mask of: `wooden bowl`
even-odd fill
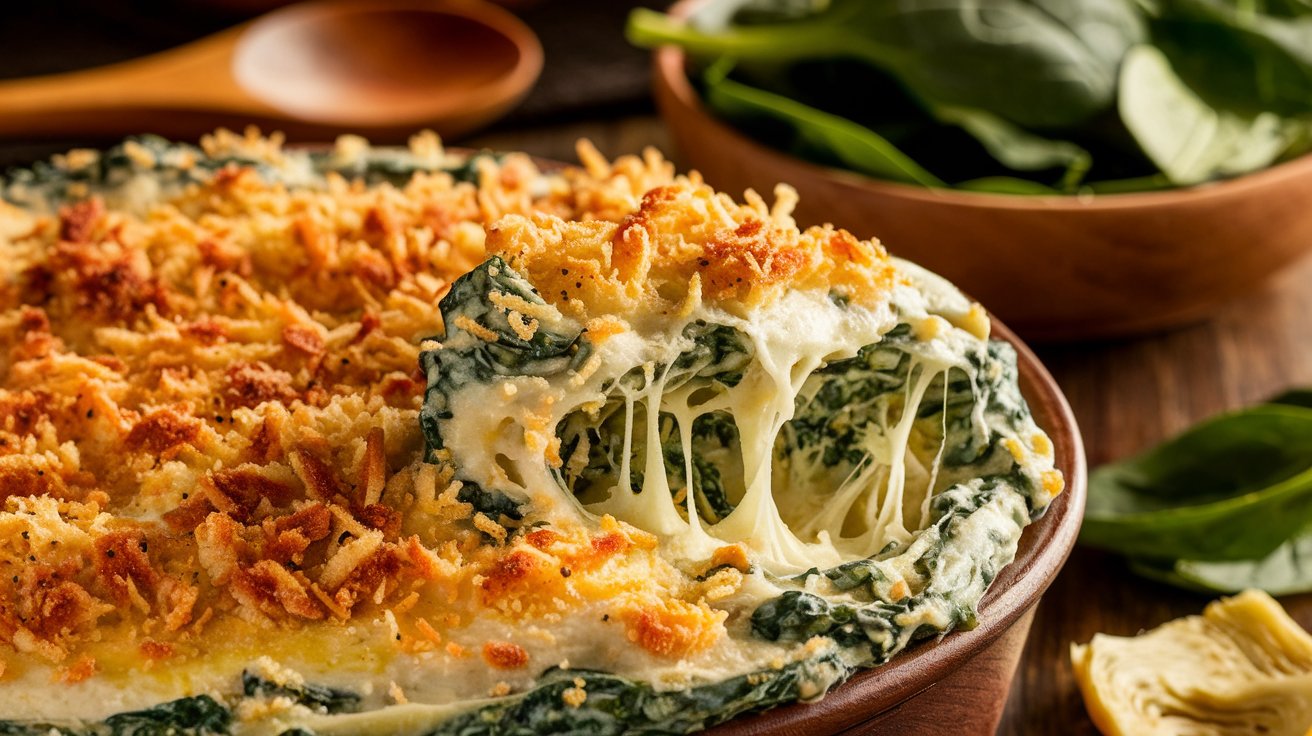
[[[779,181],[793,185],[802,196],[795,215],[800,225],[834,223],[862,238],[877,237],[893,252],[939,273],[973,295],[1030,340],[1068,340],[1122,336],[1176,326],[1202,318],[1232,298],[1252,289],[1312,248],[1312,155],[1233,180],[1182,190],[1094,196],[1015,196],[929,189],[871,179],[855,173],[820,166],[760,144],[715,118],[704,106],[687,77],[683,50],[666,46],[655,51],[654,92],[659,109],[685,161],[718,189],[736,193],[750,187],[767,195]],[[684,0],[671,10],[686,15],[697,1]]]
[[[995,319],[992,334],[1014,345],[1018,353],[1020,386],[1036,421],[1053,439],[1056,465],[1066,479],[1066,490],[1052,502],[1045,516],[1024,530],[1015,560],[994,580],[979,606],[978,626],[974,630],[953,632],[936,641],[921,642],[884,665],[858,673],[816,703],[790,705],[732,721],[709,731],[715,736],[827,736],[833,734],[896,734],[900,736],[938,736],[947,732],[960,736],[990,736],[996,732],[1039,599],[1055,578],[1076,542],[1085,503],[1086,467],[1081,437],[1074,416],[1053,378],[1017,336]]]

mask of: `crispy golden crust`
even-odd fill
[[[672,169],[655,154],[608,163],[585,146],[585,167],[550,180],[549,191],[530,194],[539,173],[525,156],[483,165],[480,187],[455,183],[446,174],[417,174],[405,187],[365,186],[329,176],[325,190],[291,189],[264,181],[254,170],[232,166],[140,216],[107,208],[97,198],[65,203],[56,216],[38,216],[0,203],[0,641],[16,652],[6,672],[20,674],[26,661],[59,663],[65,683],[94,677],[115,667],[92,655],[137,640],[142,661],[176,660],[204,653],[203,637],[230,620],[284,628],[388,613],[401,649],[469,657],[483,642],[458,642],[452,631],[480,616],[552,616],[584,602],[613,598],[617,617],[668,595],[700,596],[654,556],[654,540],[609,520],[595,536],[582,529],[520,533],[508,519],[490,519],[457,500],[459,485],[423,461],[417,417],[424,383],[416,368],[419,341],[442,330],[436,304],[454,278],[484,258],[483,222],[544,213],[582,221],[624,218],[638,207],[643,190],[672,180]],[[713,638],[721,621],[658,612],[633,614],[639,643],[660,654],[678,654]],[[280,156],[276,140],[219,136],[209,147],[245,147],[267,157]],[[514,643],[483,650],[492,667],[520,667]]]
[[[750,190],[743,205],[693,179],[680,178],[646,191],[635,210],[616,221],[569,221],[547,214],[511,214],[495,222],[489,230],[487,247],[526,275],[547,300],[574,316],[585,319],[604,315],[665,314],[689,309],[701,299],[732,309],[760,304],[788,289],[826,288],[856,301],[871,303],[884,297],[896,278],[895,268],[878,241],[860,241],[844,230],[818,226],[799,232],[790,214],[797,196],[789,187],[779,186],[773,208]]]

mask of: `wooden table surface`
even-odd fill
[[[1312,385],[1312,259],[1306,259],[1254,293],[1231,304],[1210,320],[1172,332],[1137,339],[1063,346],[1037,346],[1037,350],[1067,395],[1083,432],[1090,467],[1133,454],[1217,412],[1251,404],[1293,385]],[[1067,653],[1072,642],[1087,642],[1095,632],[1129,635],[1179,616],[1200,612],[1209,599],[1133,577],[1118,558],[1078,547],[1039,607],[999,734],[1004,736],[1046,734],[1096,734],[1075,687]],[[475,137],[467,145],[526,151],[545,157],[572,161],[575,139],[589,136],[607,156],[636,152],[646,145],[658,146],[679,163],[658,118],[643,116],[603,122],[570,124],[527,131],[498,132]],[[1312,629],[1312,595],[1285,597],[1282,602],[1303,626]]]

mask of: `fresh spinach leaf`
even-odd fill
[[[827,4],[826,0],[712,0],[699,4],[689,20],[697,29],[706,32],[722,31],[732,25],[756,25],[794,21],[823,12]]]
[[[912,4],[893,0],[833,0],[823,12],[787,23],[729,27],[716,32],[704,32],[652,10],[637,9],[630,17],[627,34],[634,44],[650,47],[674,42],[700,58],[768,59],[777,62],[819,58],[858,58],[896,75],[917,97],[933,104],[978,108],[1025,126],[1050,127],[1079,124],[1111,106],[1115,95],[1116,72],[1125,50],[1146,37],[1142,19],[1130,4],[1121,0],[937,0]]]
[[[1246,589],[1258,588],[1274,595],[1284,595],[1312,591],[1312,534],[1305,533],[1286,542],[1262,559],[1222,562],[1208,562],[1192,560],[1179,560],[1167,563],[1132,561],[1131,568],[1138,574],[1183,588],[1215,593],[1236,593]]]
[[[931,112],[942,122],[960,127],[981,143],[994,158],[1010,169],[1021,171],[1036,171],[1055,168],[1065,169],[1057,187],[1063,191],[1070,191],[1076,187],[1090,167],[1091,161],[1089,153],[1081,147],[1068,141],[1052,140],[1030,133],[990,113],[980,110],[956,107],[937,107]]]
[[[707,104],[724,118],[738,123],[749,122],[754,118],[768,117],[782,122],[791,129],[795,138],[794,150],[801,153],[819,151],[850,169],[888,180],[942,187],[944,183],[873,131],[843,118],[813,108],[791,99],[728,79],[726,64],[716,64],[708,71],[704,78]]]
[[[1307,113],[1312,94],[1312,16],[1268,14],[1260,3],[1237,3],[1232,0],[1162,0],[1156,7],[1151,27],[1154,40],[1168,55],[1184,77],[1210,100],[1252,115],[1261,110],[1293,115]]]
[[[1081,538],[1085,543],[1142,558],[1217,561],[1257,560],[1269,554],[1312,521],[1312,410],[1300,407],[1265,405],[1211,419],[1133,459],[1101,468],[1090,476],[1090,491]]]
[[[1170,180],[1163,174],[1157,174],[1145,176],[1087,182],[1081,187],[1081,191],[1086,191],[1092,194],[1112,194],[1151,191],[1168,189],[1173,186]]]
[[[1219,177],[1244,173],[1268,166],[1280,157],[1290,144],[1285,122],[1272,112],[1249,117],[1212,107],[1178,77],[1163,52],[1150,46],[1137,46],[1127,54],[1122,68],[1119,108],[1122,119],[1145,153],[1175,185],[1193,185]]]

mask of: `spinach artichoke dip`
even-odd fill
[[[834,227],[796,228],[791,189],[735,201],[649,152],[608,162],[585,142],[579,167],[543,173],[523,154],[454,154],[423,134],[406,149],[375,149],[354,137],[322,151],[283,150],[278,139],[218,132],[197,147],[137,138],[103,154],[80,150],[6,177],[0,218],[0,732],[11,734],[386,734],[685,733],[785,702],[817,699],[858,669],[884,663],[914,642],[973,625],[978,600],[1015,553],[1021,532],[1064,487],[1048,437],[1034,424],[1018,390],[1014,350],[990,338],[987,314],[942,280]]]

